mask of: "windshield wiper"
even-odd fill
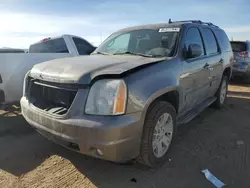
[[[153,55],[149,55],[140,53],[137,53],[129,51],[124,51],[126,52],[119,52],[112,54],[115,55],[120,55],[127,54],[140,56],[147,57],[155,57]]]
[[[96,52],[91,54],[92,55],[96,54],[109,55],[109,53],[105,52]]]

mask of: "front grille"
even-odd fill
[[[77,91],[75,85],[71,86],[67,84],[57,84],[34,79],[31,79],[29,83],[28,96],[30,103],[31,103],[36,107],[42,110],[52,114],[59,115],[63,115],[67,113],[76,95]]]

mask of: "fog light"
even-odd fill
[[[103,152],[99,149],[96,149],[98,155],[103,156]]]

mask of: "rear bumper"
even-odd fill
[[[136,113],[127,115],[113,117],[95,116],[88,116],[84,115],[81,117],[78,116],[65,119],[61,119],[50,117],[45,114],[42,114],[29,105],[28,101],[24,96],[21,101],[22,114],[29,124],[36,128],[43,135],[57,143],[86,155],[117,162],[124,162],[137,157],[139,152],[142,130],[142,125],[140,121],[140,113]],[[101,150],[103,154],[102,156],[97,153],[97,149]]]
[[[235,76],[250,76],[250,65],[246,62],[236,62],[233,66],[232,75]]]

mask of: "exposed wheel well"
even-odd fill
[[[176,111],[176,113],[178,113],[179,105],[179,95],[178,91],[171,91],[169,92],[164,94],[160,96],[156,99],[155,98],[155,102],[157,100],[162,100],[170,103],[171,104],[172,104]]]
[[[232,68],[228,67],[224,70],[223,75],[223,76],[227,76],[229,80],[231,77],[231,69]]]

